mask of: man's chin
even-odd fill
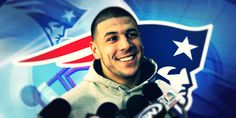
[[[134,78],[136,76],[137,70],[131,70],[133,71],[127,70],[128,71],[123,70],[122,74],[124,78]]]

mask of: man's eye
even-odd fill
[[[109,41],[113,42],[117,40],[119,38],[117,36],[113,36],[107,39],[107,41]]]
[[[138,37],[138,34],[133,32],[134,33],[129,33],[127,34],[127,38],[132,39],[134,39]]]

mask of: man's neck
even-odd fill
[[[137,84],[140,80],[141,74],[141,70],[136,70],[138,71],[134,76],[127,78],[123,78],[113,77],[115,76],[111,77],[110,77],[106,75],[103,73],[101,64],[100,60],[95,60],[94,67],[97,73],[102,76],[111,80],[119,84],[125,85],[126,86],[130,88],[132,88],[137,85]]]

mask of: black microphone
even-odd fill
[[[161,90],[157,85],[157,84],[153,82],[150,82],[146,84],[144,86],[143,84],[142,91],[142,92],[145,98],[149,100],[151,102],[155,102],[159,97],[163,95],[162,91]]]
[[[104,102],[106,103],[101,104],[97,110],[96,115],[102,118],[114,118],[115,117],[118,110],[119,110],[117,106],[113,103],[109,102]]]
[[[159,87],[158,87],[156,83],[152,82],[149,83],[145,84],[142,89],[142,91],[144,95],[144,97],[150,101],[155,103],[157,101],[162,104],[163,104],[165,108],[167,111],[173,107],[180,99],[180,98],[176,92],[172,89],[170,88],[172,87],[168,88],[167,92],[163,93],[162,92]]]
[[[168,89],[166,93],[162,93],[161,89],[158,87],[156,83],[152,82],[145,84],[142,89],[143,94],[145,98],[149,100],[151,103],[151,104],[139,113],[136,117],[139,118],[153,117],[154,118],[161,118],[165,117],[168,113],[172,113],[169,110],[178,102],[180,98],[179,97],[176,93],[175,91],[170,88]]]
[[[135,116],[138,118],[150,118],[148,117],[157,118],[163,118],[167,112],[167,111],[162,104],[158,101],[156,100],[163,95],[162,91],[161,90],[157,85],[156,83],[152,82],[149,83],[145,84],[142,89],[142,92],[145,98],[151,102],[152,103],[148,106],[137,115]]]
[[[131,97],[130,97],[127,102],[126,107],[127,112],[128,116],[128,117],[132,118],[138,114],[140,112],[146,107],[150,104],[149,103],[148,100],[141,95],[135,95]]]
[[[163,105],[157,102],[152,104],[151,104],[144,109],[138,114],[134,117],[136,118],[164,118],[167,113],[167,112]]]
[[[61,98],[56,98],[40,111],[39,116],[43,118],[55,118],[53,117],[60,118],[67,118],[69,115],[71,111],[71,107],[69,103],[65,100]]]

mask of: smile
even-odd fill
[[[127,56],[117,59],[116,60],[123,62],[127,62],[133,60],[135,58],[136,54],[131,55]]]

